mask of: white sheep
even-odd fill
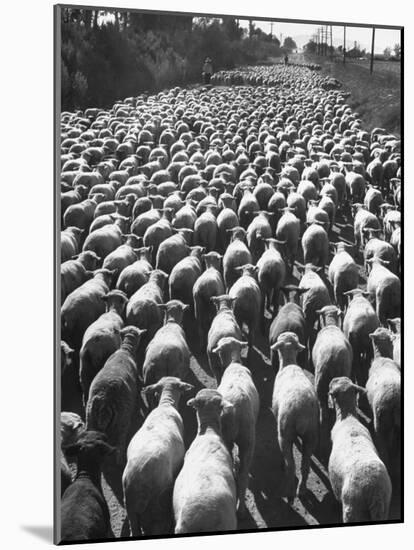
[[[277,342],[271,347],[278,352],[280,366],[274,384],[272,402],[272,410],[276,420],[279,446],[283,456],[285,471],[287,478],[287,495],[289,503],[293,503],[295,492],[295,464],[293,454],[293,443],[299,437],[302,443],[302,455],[301,474],[296,495],[301,496],[306,492],[306,484],[309,473],[311,457],[318,443],[319,433],[319,406],[316,392],[311,382],[304,372],[302,368],[297,365],[297,353],[306,348],[300,343],[296,334],[292,332],[285,332],[279,336]]]
[[[247,343],[238,340],[232,337],[221,338],[213,352],[219,355],[224,372],[220,385],[217,389],[226,401],[232,404],[232,408],[225,409],[222,418],[222,427],[223,437],[232,453],[234,443],[237,443],[238,450],[239,466],[237,478],[238,512],[241,516],[246,513],[245,496],[248,484],[248,475],[254,454],[256,437],[256,426],[260,405],[259,394],[253,381],[250,370],[241,364],[241,351],[243,347],[247,347]]]
[[[196,408],[198,424],[198,433],[187,452],[185,456],[183,467],[178,476],[173,490],[173,507],[176,524],[175,529],[176,534],[235,530],[237,526],[236,507],[236,486],[233,470],[233,461],[222,435],[220,418],[224,408],[232,406],[225,402],[221,394],[217,390],[203,389],[198,392],[195,398],[189,400],[188,405]]]
[[[374,358],[371,365],[366,386],[368,401],[371,407],[373,415],[373,421],[377,447],[382,458],[387,466],[391,469],[391,456],[396,453],[400,446],[401,414],[401,373],[399,367],[393,359],[393,335],[388,329],[378,328],[369,335],[372,341],[374,353]]]
[[[193,389],[191,385],[183,382],[176,377],[163,377],[160,381],[144,389],[145,394],[159,394],[159,404],[148,416],[129,444],[127,452],[127,463],[122,480],[125,501],[125,505],[133,536],[164,534],[171,531],[171,503],[173,485],[184,460],[185,450],[183,438],[184,427],[182,419],[177,409],[180,397],[183,392]]]
[[[388,519],[389,509],[392,491],[391,481],[384,464],[379,457],[368,429],[357,419],[356,404],[356,391],[364,393],[365,389],[353,384],[348,377],[338,377],[331,381],[329,387],[329,395],[330,405],[336,409],[336,421],[331,433],[332,445],[328,468],[331,485],[336,498],[342,505],[342,515],[344,523],[350,523],[366,521],[380,521]]]

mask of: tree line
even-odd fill
[[[251,22],[247,29],[242,28],[239,21],[233,17],[211,18],[182,15],[167,15],[111,10],[62,8],[61,29],[61,93],[62,111],[91,106],[108,107],[117,100],[146,91],[151,92],[175,85],[186,85],[200,80],[203,61],[207,56],[212,59],[214,70],[231,69],[239,65],[262,62],[272,57],[279,57],[297,46],[289,36],[282,46],[276,37],[265,32]]]

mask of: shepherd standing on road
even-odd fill
[[[210,84],[211,76],[213,72],[212,64],[211,60],[208,56],[205,60],[202,71],[203,81],[204,85],[208,85]]]

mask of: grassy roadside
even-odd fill
[[[366,129],[370,130],[377,126],[382,127],[400,137],[401,133],[401,77],[398,71],[389,68],[379,62],[374,65],[374,71],[372,76],[369,71],[369,64],[348,63],[344,65],[339,62],[330,62],[323,58],[317,60],[322,66],[322,73],[338,79],[343,85],[344,90],[352,94],[347,101],[353,109],[359,113]]]

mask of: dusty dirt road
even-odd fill
[[[247,498],[248,517],[239,520],[238,529],[255,529],[289,527],[311,525],[325,525],[341,522],[341,511],[331,491],[327,470],[330,444],[329,433],[322,434],[318,452],[313,456],[307,494],[301,499],[296,498],[292,506],[288,504],[285,496],[284,478],[281,455],[277,443],[275,422],[270,408],[273,385],[275,375],[271,367],[269,357],[269,348],[266,336],[258,335],[253,350],[248,358],[244,357],[244,363],[250,368],[261,399],[261,405],[257,428],[257,438],[255,455],[251,470]],[[199,349],[194,322],[186,324],[187,337],[193,356],[191,362],[191,376],[187,381],[193,384],[197,390],[203,387],[215,388],[217,384],[210,374],[206,354]],[[129,526],[122,503],[122,498],[118,499],[103,478],[104,492],[110,508],[112,529],[115,538],[129,536]],[[333,242],[340,240],[353,244],[353,228],[349,219],[339,217],[330,237]],[[194,410],[186,407],[184,399],[180,407],[184,421],[186,444],[187,448],[196,434],[196,419]],[[399,476],[393,480],[393,496],[391,508],[390,519],[397,519],[401,518]],[[68,409],[83,414],[74,384],[71,403],[67,403]],[[366,279],[361,255],[356,258],[360,266],[360,287],[365,289]],[[297,474],[300,466],[300,449],[296,446],[294,450]],[[299,273],[295,267],[293,275],[288,282],[295,285],[299,282]],[[363,413],[360,418],[369,426],[371,421]],[[314,376],[309,372],[309,378]]]

